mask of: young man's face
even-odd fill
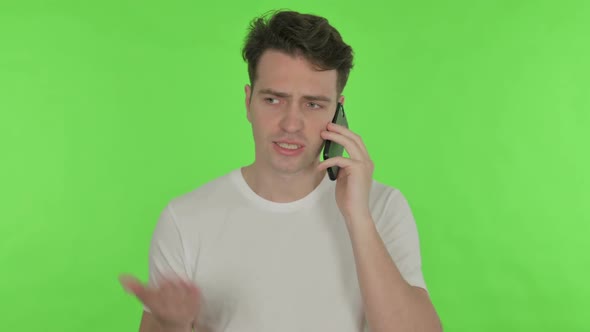
[[[321,151],[323,143],[320,133],[333,118],[337,104],[337,70],[319,71],[301,56],[294,57],[276,50],[266,50],[260,58],[257,70],[257,78],[253,89],[248,84],[245,89],[248,120],[252,125],[256,149],[256,164],[259,169],[282,174],[296,174],[302,172],[315,173],[315,167],[319,161],[318,155]],[[339,99],[343,103],[343,96]]]

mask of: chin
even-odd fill
[[[315,170],[315,164],[312,160],[311,162],[307,161],[309,162],[301,163],[301,162],[289,164],[281,163],[274,163],[272,168],[276,171],[280,173],[292,175],[307,172],[313,173]]]

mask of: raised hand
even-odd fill
[[[341,212],[347,221],[352,220],[363,220],[371,216],[369,209],[369,197],[372,184],[372,176],[374,169],[374,165],[360,136],[356,134],[347,128],[333,123],[328,123],[326,130],[321,132],[321,137],[335,142],[343,146],[349,154],[350,158],[340,157],[334,157],[321,162],[318,166],[318,170],[325,170],[330,167],[338,165],[340,168],[336,184],[336,201]]]
[[[176,329],[189,328],[194,324],[200,310],[201,304],[201,295],[199,289],[190,281],[179,278],[167,278],[160,281],[158,287],[154,287],[142,284],[137,278],[129,275],[122,275],[119,279],[122,285],[127,292],[136,296],[144,305],[150,309],[152,315],[160,324],[163,327]]]

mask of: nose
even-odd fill
[[[302,130],[304,124],[302,111],[299,108],[295,103],[293,103],[286,107],[280,122],[280,126],[283,131],[288,132],[297,132]]]

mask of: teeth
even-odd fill
[[[280,143],[276,143],[281,147],[287,149],[297,149],[301,146],[294,144]]]

